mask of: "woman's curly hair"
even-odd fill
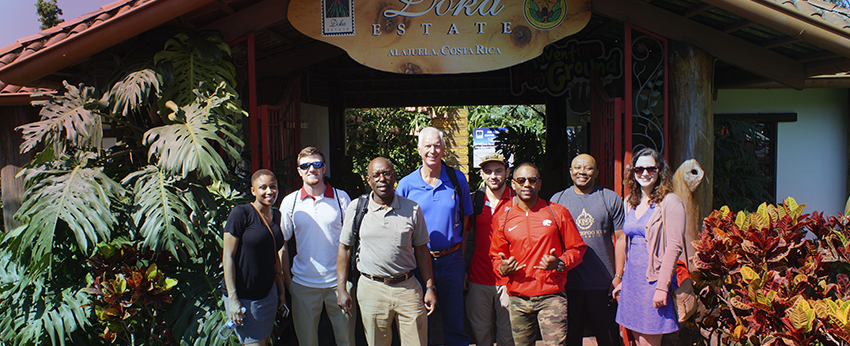
[[[637,152],[633,157],[630,164],[627,168],[625,174],[625,185],[629,190],[627,201],[632,208],[636,208],[640,202],[642,194],[641,187],[635,178],[634,168],[637,160],[643,156],[651,156],[655,161],[658,168],[657,174],[658,178],[649,197],[651,203],[660,204],[666,194],[673,193],[672,171],[664,158],[656,150],[649,148],[644,148]]]

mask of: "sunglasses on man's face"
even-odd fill
[[[526,181],[527,181],[533,186],[537,184],[540,178],[536,177],[527,177],[529,178],[523,177],[517,177],[513,179],[518,185],[523,186],[525,185]]]
[[[324,165],[324,163],[322,162],[314,162],[310,163],[303,163],[298,166],[301,170],[306,170],[312,165],[313,168],[318,169],[322,168]]]
[[[641,175],[645,171],[649,174],[656,174],[658,169],[658,167],[654,166],[644,167],[638,166],[633,169],[637,173],[635,174]]]

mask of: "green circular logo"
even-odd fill
[[[548,30],[559,26],[566,16],[567,8],[566,0],[524,0],[524,15],[529,24],[538,29],[543,30]]]

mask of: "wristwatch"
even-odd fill
[[[565,265],[563,261],[561,260],[560,259],[558,265],[555,270],[561,272],[563,272],[565,269]]]

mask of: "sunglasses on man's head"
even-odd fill
[[[513,179],[516,183],[522,186],[525,185],[526,181],[527,181],[532,185],[536,185],[540,178],[536,177],[527,177],[529,178],[521,177],[517,177]]]
[[[301,170],[306,170],[312,165],[313,168],[318,169],[322,168],[324,165],[324,163],[322,162],[314,162],[310,163],[303,163],[298,166]]]
[[[634,171],[639,175],[643,174],[644,170],[650,174],[656,174],[658,169],[658,167],[654,166],[644,167],[638,166],[634,168]]]

